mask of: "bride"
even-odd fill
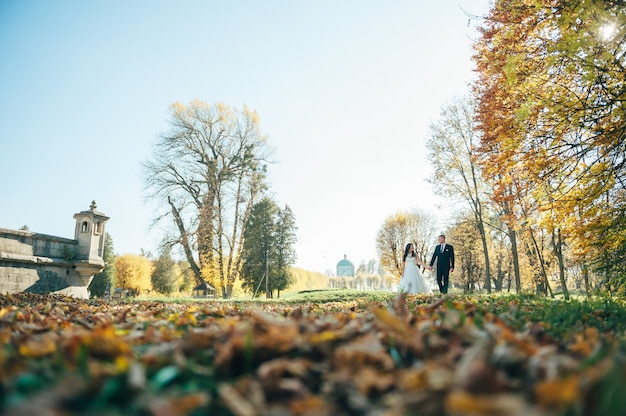
[[[433,292],[428,282],[418,266],[418,264],[423,266],[422,262],[416,256],[416,255],[413,243],[406,244],[402,264],[402,277],[400,281],[399,288],[400,292],[412,294],[420,293],[425,294],[429,294]]]

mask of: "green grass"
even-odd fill
[[[311,302],[320,303],[343,302],[351,302],[357,300],[361,300],[367,302],[391,301],[397,294],[393,292],[383,291],[366,291],[347,289],[326,289],[324,290],[309,290],[298,292],[294,292],[283,294],[280,298],[268,299],[263,296],[253,298],[250,296],[241,296],[229,299],[215,298],[174,297],[170,298],[162,296],[146,296],[138,298],[127,298],[123,302],[148,301],[180,303],[194,303],[199,302],[241,304],[256,303],[294,304]]]
[[[476,306],[478,314],[491,313],[498,315],[510,325],[520,330],[532,323],[541,324],[547,332],[556,337],[569,333],[581,331],[588,327],[596,327],[600,332],[615,331],[626,331],[626,301],[620,298],[596,297],[588,299],[582,296],[573,296],[568,302],[561,297],[553,298],[530,294],[474,294],[470,295],[456,294],[448,294],[448,300]],[[267,299],[263,297],[251,298],[240,297],[235,299],[161,298],[151,298],[150,301],[186,304],[191,303],[233,305],[244,309],[264,305],[274,305],[278,307],[308,307],[315,306],[320,312],[351,309],[357,311],[364,311],[373,304],[391,304],[398,293],[383,291],[364,291],[348,289],[328,289],[324,290],[309,290],[296,293],[290,293],[278,299]],[[411,295],[407,296],[409,308],[414,308],[421,304],[430,303],[440,299],[441,294],[431,295]],[[144,301],[141,299],[129,299],[125,302]]]

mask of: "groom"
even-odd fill
[[[445,243],[445,235],[441,234],[438,238],[439,243],[435,248],[432,258],[430,262],[429,270],[432,270],[436,258],[437,260],[437,269],[436,273],[437,281],[441,294],[447,294],[449,281],[449,273],[454,271],[454,250],[452,245]]]

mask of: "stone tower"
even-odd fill
[[[102,260],[103,256],[105,233],[105,226],[109,218],[102,213],[96,210],[96,202],[92,201],[89,210],[74,214],[76,225],[74,238],[78,243],[77,259],[82,260]]]
[[[77,250],[73,268],[79,275],[86,290],[95,274],[103,270],[106,265],[103,259],[103,255],[105,235],[105,226],[109,218],[102,213],[96,210],[97,206],[93,200],[89,210],[73,214],[76,221],[75,236],[74,240],[77,242]]]

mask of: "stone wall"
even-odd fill
[[[22,292],[26,292],[42,294],[57,293],[83,298],[89,298],[88,286],[94,274],[105,268],[103,261],[84,259],[79,255],[78,241],[70,239],[20,230],[0,229],[0,294],[8,294]]]
[[[56,258],[60,258],[70,257],[77,252],[77,241],[70,239],[20,230],[10,230],[0,228],[0,253],[12,253],[27,256],[36,256]]]

